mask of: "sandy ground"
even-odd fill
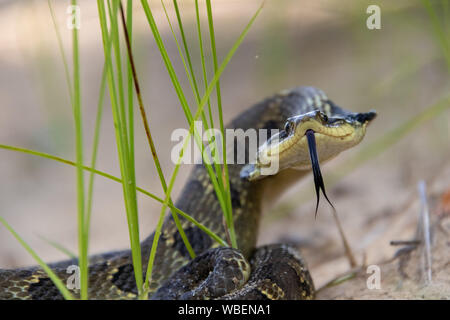
[[[423,233],[423,218],[420,214],[422,209],[418,195],[405,202],[404,210],[395,210],[389,220],[390,227],[382,232],[374,232],[377,223],[368,223],[372,227],[366,230],[373,235],[370,245],[361,250],[359,255],[361,266],[338,275],[337,279],[344,280],[347,275],[351,278],[334,286],[325,286],[318,294],[318,299],[450,299],[450,267],[449,250],[450,214],[449,199],[450,191],[448,182],[450,177],[450,170],[448,166],[444,173],[429,185],[428,200],[430,223],[430,251],[426,249],[425,240]],[[336,271],[335,266],[341,264],[343,259],[339,258],[321,262],[317,269],[312,269],[319,279],[321,274],[330,274]],[[388,257],[383,257],[385,252],[390,251],[385,249],[391,242],[397,240],[419,240],[419,245],[410,245],[396,246],[396,253]],[[379,285],[375,286],[373,281],[374,271],[379,272]],[[427,256],[429,252],[432,266],[428,267]]]
[[[383,8],[383,28],[377,31],[368,31],[364,24],[366,3],[362,0],[353,6],[337,6],[329,1],[267,1],[261,15],[221,79],[226,121],[254,103],[282,89],[302,85],[313,85],[321,88],[339,105],[355,111],[376,109],[380,115],[369,129],[364,142],[323,167],[325,179],[337,172],[364,147],[438,100],[450,90],[448,72],[430,31],[430,24],[423,10],[408,7],[410,2],[400,1],[395,6]],[[449,219],[443,208],[448,204],[442,196],[450,189],[448,161],[450,153],[449,114],[447,110],[437,118],[426,122],[379,155],[357,167],[349,174],[328,188],[329,195],[338,210],[346,234],[360,264],[381,266],[381,289],[369,290],[366,284],[368,275],[364,266],[357,276],[337,286],[320,291],[318,298],[329,299],[342,298],[449,298]],[[26,6],[18,3],[0,6],[0,117],[0,143],[31,148],[74,160],[73,122],[64,81],[64,73],[47,5],[41,1],[30,1]],[[43,236],[77,252],[75,171],[67,166],[26,155],[0,150],[0,213],[32,246],[45,261],[56,261],[66,257],[39,237]],[[314,199],[303,195],[312,194],[312,178],[308,178],[290,190],[263,219],[259,243],[290,241],[301,246],[318,288],[350,270],[329,207],[322,203],[318,217],[314,220]],[[170,173],[174,165],[170,162],[170,134],[174,128],[186,127],[186,123],[143,15],[138,13],[135,18],[135,54],[149,116],[164,172]],[[97,177],[89,252],[95,253],[128,247],[128,236],[121,187],[115,183]],[[82,0],[83,20],[80,34],[81,48],[83,105],[86,150],[90,150],[103,57],[95,5]],[[421,179],[428,182],[433,237],[432,248],[432,285],[425,285],[420,264],[422,247],[388,263],[399,248],[388,245],[391,240],[407,240],[414,237],[420,210],[416,185]],[[258,6],[258,1],[218,1],[215,10],[219,57],[223,57]],[[139,185],[158,194],[162,194],[141,124],[136,120],[137,168]],[[119,175],[111,113],[107,104],[102,125],[98,169]],[[33,260],[4,229],[0,229],[0,268],[8,268],[34,264]],[[153,231],[160,205],[139,195],[140,230],[143,237]],[[154,11],[171,56],[180,76],[183,70],[160,9]],[[195,43],[191,6],[187,4],[183,7],[190,40]],[[66,23],[65,6],[58,3],[55,10],[60,27]],[[190,169],[185,165],[177,181],[175,195],[179,193]],[[70,32],[61,27],[66,51],[70,53]],[[189,90],[187,81],[183,80],[184,89]]]

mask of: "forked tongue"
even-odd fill
[[[320,169],[319,161],[316,144],[315,135],[313,130],[310,129],[306,131],[306,134],[311,162],[313,173],[315,186],[316,196],[317,201],[316,202],[315,217],[317,217],[318,208],[320,196],[320,188],[323,194],[330,205],[335,210],[334,206],[328,198],[326,194],[325,188],[322,176]]]

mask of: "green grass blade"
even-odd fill
[[[154,162],[156,168],[158,173],[163,190],[165,192],[167,191],[167,187],[163,172],[162,171],[160,163],[148,123],[146,114],[143,102],[134,61],[130,42],[128,37],[128,33],[125,19],[122,5],[120,3],[120,9],[122,21],[122,25],[123,25],[130,65],[131,65],[132,74],[135,86],[136,93],[138,100],[139,107],[144,126],[144,127]],[[176,213],[173,213],[174,221],[176,225],[184,243],[191,257],[191,258],[195,258],[195,254],[187,238]],[[170,202],[172,205],[172,201],[170,198]]]
[[[228,228],[230,238],[233,248],[237,248],[237,242],[235,233],[232,210],[230,187],[228,168],[226,160],[227,156],[226,151],[226,144],[227,146],[225,131],[223,117],[222,103],[221,96],[220,81],[218,80],[216,84],[217,103],[219,116],[220,130],[223,135],[222,151],[223,155],[223,172],[217,174],[224,174],[219,178],[224,180],[223,185],[227,188],[225,188],[225,195],[224,195],[227,200],[226,220]],[[218,67],[216,47],[215,40],[215,34],[214,27],[211,4],[211,0],[206,0],[208,20],[212,55],[213,58],[214,72],[217,72]]]
[[[448,71],[450,72],[450,39],[445,29],[445,25],[443,22],[441,26],[441,23],[439,17],[431,1],[429,0],[422,0],[422,3],[426,9],[431,21],[433,29],[434,35],[438,42],[441,47],[442,53],[445,59],[447,66]],[[447,10],[444,4],[443,10],[444,8],[444,14],[446,14],[445,12],[448,11],[448,7]]]
[[[185,96],[177,77],[170,59],[168,55],[162,40],[151,10],[146,0],[140,0],[144,10],[148,21],[158,47],[168,72],[186,117],[191,128],[194,126],[194,120]],[[224,212],[226,209],[226,204],[223,198],[223,191],[219,182],[210,164],[204,161],[205,166],[215,190],[220,204]],[[201,139],[198,135],[197,130],[193,131],[195,141],[201,150],[203,150],[203,144]],[[198,107],[199,114],[202,114],[204,108]],[[166,205],[162,209],[163,212],[167,207]],[[198,115],[195,119],[198,119]],[[203,151],[202,156],[203,158]]]
[[[78,30],[75,26],[72,30],[73,52],[73,107],[75,126],[76,146],[77,180],[77,194],[78,216],[78,236],[79,256],[80,278],[80,296],[83,300],[88,299],[88,270],[87,233],[85,222],[85,197],[83,163],[83,147],[82,126],[81,103],[80,69],[79,58]],[[77,5],[77,0],[72,0],[71,2],[73,6]]]
[[[81,102],[80,85],[78,43],[77,29],[73,28],[73,50],[74,78],[73,89],[67,60],[63,47],[62,40],[56,20],[52,4],[50,0],[48,0],[48,5],[52,19],[57,39],[59,49],[63,62],[67,86],[68,86],[69,98],[73,108],[76,131],[77,172],[78,218],[78,232],[80,276],[81,287],[81,299],[87,299],[88,285],[88,245],[89,223],[89,203],[85,212],[84,205],[84,178],[83,174],[80,170],[80,159],[82,167],[83,152],[82,141]],[[53,245],[58,248],[57,243],[49,242]],[[76,1],[72,1],[72,5],[76,5]],[[91,181],[93,181],[93,175],[91,175]],[[90,199],[88,196],[88,204]]]
[[[182,21],[178,5],[177,0],[173,0],[174,7],[180,32],[184,49],[185,55],[186,53],[186,58],[189,68],[189,72],[191,76],[193,83],[195,93],[198,100],[200,99],[197,81],[196,80],[195,73],[193,67],[190,53],[186,38]],[[167,19],[170,23],[163,1],[161,0],[163,7],[167,17]]]
[[[51,0],[48,0],[48,5],[50,12],[54,28],[56,34],[57,40],[58,45],[62,60],[63,60],[64,71],[67,85],[68,87],[69,96],[71,104],[73,104],[73,99],[72,84],[70,78],[70,74],[68,66],[68,64],[63,45],[61,35],[58,26],[56,22],[55,16]]]
[[[46,242],[53,247],[59,251],[66,255],[71,259],[77,259],[77,258],[76,254],[72,252],[72,251],[58,243],[45,237],[42,235],[38,235],[38,237],[42,240]]]
[[[195,96],[198,105],[200,101],[201,96],[200,95],[198,86],[197,81],[193,67],[190,53],[185,34],[179,9],[177,0],[173,0],[174,7],[181,36],[185,54],[188,65],[188,71],[186,73],[189,79],[192,83],[193,92]],[[178,48],[179,48],[180,56],[186,69],[186,65],[184,61],[183,55],[179,47],[177,39],[174,32],[166,9],[163,0],[161,2],[174,38]],[[210,113],[210,124],[209,124],[203,111],[202,115],[202,119],[204,123],[206,130],[213,128],[213,124],[210,105],[210,101],[208,98],[208,105]],[[210,141],[210,138],[207,139]],[[202,58],[204,59],[204,55]]]
[[[51,269],[35,252],[13,229],[6,221],[3,217],[0,217],[0,221],[3,225],[16,239],[27,251],[36,261],[47,274],[66,300],[73,300],[74,298],[63,283],[58,277]]]
[[[181,49],[171,23],[170,19],[163,1],[161,0],[161,3],[167,19],[170,28],[175,42],[178,49],[180,58],[185,69],[185,71],[191,85],[192,90],[195,96],[197,104],[198,105],[200,101],[200,95],[196,83],[195,74],[193,71],[191,64],[188,69]],[[219,163],[218,154],[216,153],[213,159],[213,163],[215,168],[215,172],[222,172]],[[216,179],[219,189],[215,192],[223,196],[224,192],[224,187],[221,179]],[[214,140],[209,131],[207,131],[207,139],[209,144],[213,143],[216,151],[217,149],[217,143],[215,139]],[[201,115],[202,119],[202,123],[205,128],[205,130],[209,130],[208,122],[206,118],[205,112],[202,111]],[[185,51],[187,52],[187,56],[190,57],[189,50],[185,39],[183,39],[185,46]],[[211,167],[208,168],[208,173],[213,173]],[[177,16],[179,16],[178,8],[177,4],[175,7],[177,11]],[[200,145],[202,154],[203,154],[203,144]],[[180,26],[180,30],[184,30],[181,24]],[[185,33],[182,31],[182,35]],[[179,20],[181,23],[181,18]]]
[[[161,0],[161,5],[165,14],[168,24],[172,34],[180,56],[183,65],[189,82],[193,92],[196,97],[198,103],[200,98],[198,91],[198,87],[193,69],[191,60],[184,33],[183,27],[181,23],[181,17],[179,14],[178,7],[174,1],[177,14],[177,22],[179,23],[179,27],[182,37],[183,44],[185,51],[186,55],[187,65],[185,59],[174,30],[171,22],[165,5],[163,0]]]
[[[189,124],[191,127],[195,124],[188,103],[175,72],[162,40],[151,10],[146,0],[140,0],[143,7],[155,40],[164,62],[179,100]],[[208,163],[204,162],[206,168],[218,196],[221,207],[225,208],[220,185],[215,176],[212,166]],[[202,140],[198,135],[198,131],[194,131],[194,135],[195,141],[201,150],[203,151],[203,146]],[[203,108],[200,108],[200,115],[203,111]],[[203,152],[202,153],[203,158]]]
[[[112,62],[111,51],[108,45],[108,31],[106,19],[106,12],[104,4],[102,0],[97,0],[97,4],[102,35],[103,46],[105,58],[105,62],[107,67],[107,78],[110,95],[111,106],[114,122],[117,147],[122,180],[127,182],[122,184],[123,186],[124,199],[126,210],[133,264],[138,291],[141,293],[143,284],[142,263],[139,235],[139,230],[137,209],[136,186],[133,180],[134,174],[130,171],[134,168],[130,163],[130,158],[126,125],[122,121],[126,121],[121,114],[120,107],[118,102],[116,88],[114,78],[114,72]],[[113,7],[114,14],[109,16],[112,18],[110,22],[112,31],[117,29],[117,1],[115,1]],[[112,36],[113,40],[119,38]]]
[[[135,154],[134,121],[134,106],[133,83],[133,77],[131,67],[129,60],[127,60],[127,85],[128,107],[128,134],[129,140],[130,160],[130,164],[132,173],[135,174]],[[132,46],[133,40],[132,42],[133,18],[133,0],[127,0],[127,18],[126,18],[128,29],[128,37],[130,42],[130,46]],[[137,178],[133,177],[134,181]]]
[[[100,137],[100,133],[101,123],[103,112],[103,107],[105,91],[106,83],[106,65],[104,64],[102,73],[102,77],[100,87],[99,97],[97,106],[97,110],[95,127],[93,143],[91,161],[90,167],[95,169],[96,165],[98,149]],[[91,221],[93,198],[93,193],[94,179],[95,175],[91,172],[89,177],[87,197],[86,217],[86,221],[87,239],[89,239],[90,221]]]
[[[203,45],[200,17],[199,11],[198,0],[195,0],[196,21],[197,29],[198,42],[202,69],[203,80],[205,88],[205,92],[207,90],[208,82],[207,74],[206,69],[206,62]],[[214,127],[213,113],[211,107],[211,101],[209,97],[207,101],[209,118],[211,128],[215,128]],[[218,175],[222,172],[221,168],[219,164],[218,153],[216,153],[214,159],[215,171]],[[223,181],[223,179],[218,179],[219,185],[221,188],[220,193],[225,196]],[[215,150],[218,150],[216,142],[214,138],[214,144],[213,146]],[[211,137],[208,136],[208,142],[211,143]],[[221,133],[224,138],[226,136],[224,132]],[[208,123],[204,118],[203,121],[204,123]],[[224,143],[224,141],[221,142]],[[231,246],[231,240],[230,243]]]
[[[183,91],[176,75],[172,64],[163,43],[157,27],[151,10],[146,0],[140,0],[143,7],[155,40],[161,54],[166,67],[184,112],[189,124],[193,127],[194,123],[190,109]],[[151,251],[148,265],[153,267],[153,260],[155,256],[158,241],[160,236],[162,225],[162,220],[165,214],[165,211],[170,201],[170,196],[176,174],[172,174],[172,178],[166,193],[166,199],[160,213],[160,219],[157,226]],[[218,183],[211,166],[207,162],[205,164],[209,175],[216,191],[221,189]],[[148,290],[149,283],[148,278],[152,271],[151,267],[147,269],[145,284],[145,290]],[[196,131],[194,133],[195,140],[200,149],[203,150],[202,146],[202,142]],[[222,208],[225,208],[225,204],[221,193],[217,191],[218,198]],[[184,147],[186,147],[187,141],[185,141]],[[174,171],[177,172],[178,169]]]
[[[208,82],[207,74],[206,69],[205,55],[204,52],[202,36],[200,18],[198,2],[198,0],[195,0],[196,20],[197,28],[197,32],[199,44],[200,55],[202,68],[203,80],[205,88],[205,92],[207,90]],[[210,127],[214,129],[214,123],[212,111],[211,106],[211,102],[209,98],[207,99],[210,122]]]
[[[444,29],[447,33],[450,32],[450,2],[447,0],[443,0],[441,1],[443,8],[443,15],[444,25]]]
[[[33,150],[0,144],[0,149],[23,153],[44,158],[55,161],[72,166],[76,167],[76,163],[72,161],[59,157],[45,153]],[[211,237],[214,241],[218,242],[221,246],[226,246],[226,242],[222,239],[216,235],[208,228],[196,220],[186,213],[179,209],[169,204],[169,208],[174,211],[181,215],[193,223]],[[123,184],[123,181],[119,178],[112,175],[96,169],[85,166],[84,165],[83,170],[96,174],[116,182]],[[136,190],[149,197],[161,203],[164,203],[164,200],[144,189],[136,186]]]
[[[112,0],[108,0],[108,9],[111,25],[110,27],[111,31],[112,41],[114,53],[115,63],[116,68],[115,69],[117,77],[117,81],[118,103],[120,113],[119,113],[121,121],[122,126],[121,130],[123,130],[122,135],[126,136],[127,146],[129,141],[128,138],[128,130],[124,130],[127,126],[125,107],[125,98],[123,77],[121,56],[120,45],[119,33],[117,19],[117,15],[119,8],[120,0]],[[112,5],[109,3],[112,1]]]

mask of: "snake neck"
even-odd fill
[[[290,187],[296,184],[306,175],[311,171],[309,170],[305,170],[287,169],[282,171],[276,175],[267,177],[259,181],[260,185],[261,201],[262,211],[263,213],[269,210],[281,197]]]

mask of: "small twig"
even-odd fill
[[[317,153],[317,149],[315,137],[315,132],[310,129],[306,131],[306,135],[307,139],[309,152],[313,174],[316,194],[316,199],[315,218],[317,217],[320,195],[320,190],[321,190],[328,203],[329,203],[333,210],[333,216],[338,227],[339,233],[345,249],[346,255],[352,268],[354,268],[357,264],[350,247],[346,238],[338,217],[337,212],[335,208],[329,199],[326,193],[323,179],[320,168],[319,158]]]
[[[357,266],[357,263],[350,246],[348,242],[340,222],[337,212],[333,206],[332,210],[334,218],[338,228],[340,236],[344,246],[346,255],[349,261],[351,267],[354,268]]]
[[[421,242],[422,241],[418,240],[412,239],[414,240],[394,240],[390,241],[390,245],[393,246],[416,246],[420,244]]]
[[[426,185],[424,181],[419,181],[418,188],[421,204],[420,218],[422,222],[423,231],[422,234],[425,247],[424,253],[425,265],[426,283],[431,284],[432,279],[431,260],[432,262],[431,252],[430,229],[429,215],[428,204],[426,194]]]
[[[146,114],[142,99],[140,87],[138,80],[132,52],[131,45],[128,33],[128,30],[125,19],[124,11],[121,1],[120,4],[120,15],[124,31],[125,40],[127,48],[127,51],[132,72],[136,94],[143,122],[144,127],[147,137],[151,151],[153,157],[159,166],[159,163],[156,151],[148,123]]]

